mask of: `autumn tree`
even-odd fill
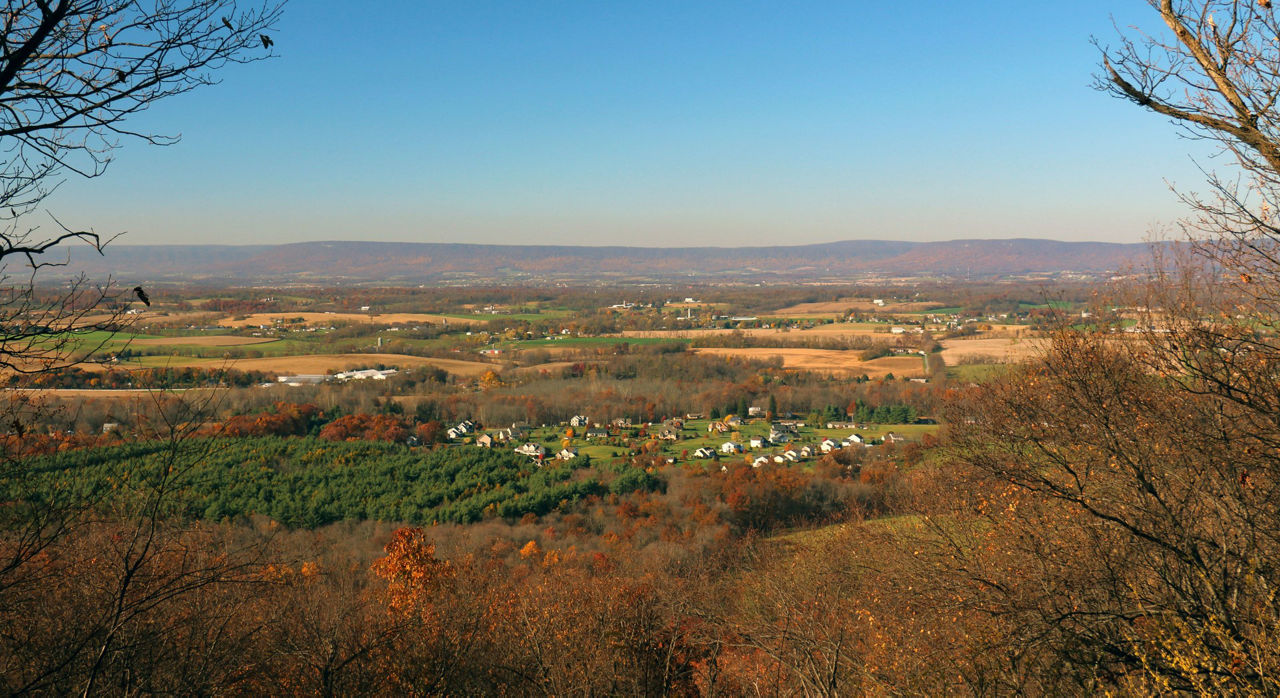
[[[95,283],[84,277],[53,279],[68,257],[68,244],[82,243],[99,252],[112,236],[63,226],[54,216],[37,223],[37,212],[63,176],[102,176],[116,148],[130,140],[163,146],[177,139],[132,128],[129,118],[155,103],[214,82],[216,72],[227,65],[270,57],[266,35],[281,14],[274,0],[250,7],[227,0],[14,0],[0,18],[0,172],[0,368],[11,373],[40,374],[86,360],[103,342],[83,342],[89,332],[119,328],[120,309],[103,311],[102,304],[120,295],[108,280]],[[124,693],[142,690],[122,677],[139,675],[137,643],[143,634],[163,644],[154,613],[174,599],[203,586],[234,578],[240,560],[228,565],[224,551],[199,551],[166,522],[168,496],[178,485],[188,455],[187,440],[204,404],[157,398],[158,422],[151,433],[174,444],[172,467],[158,480],[141,486],[136,510],[111,513],[69,487],[51,493],[24,489],[30,483],[22,450],[0,452],[0,488],[9,493],[0,515],[0,616],[6,623],[0,655],[15,656],[28,632],[49,631],[59,645],[26,656],[29,663],[4,666],[3,691],[13,693],[36,691],[94,693],[109,675]],[[0,417],[4,429],[23,438],[43,403],[24,399],[7,402]],[[58,613],[57,589],[81,583],[92,612],[70,619]],[[109,543],[94,550],[95,570],[68,569],[65,564],[91,533]],[[91,521],[84,514],[97,508],[107,520]],[[46,292],[39,282],[57,281],[56,290]]]
[[[1280,656],[1273,643],[1280,621],[1275,590],[1280,579],[1280,396],[1280,344],[1276,343],[1280,290],[1280,230],[1274,217],[1280,190],[1280,29],[1270,1],[1155,0],[1150,3],[1164,26],[1160,31],[1123,33],[1117,46],[1104,46],[1099,87],[1170,120],[1191,137],[1210,140],[1235,158],[1231,173],[1209,175],[1209,195],[1181,194],[1196,213],[1182,224],[1185,240],[1157,254],[1148,285],[1121,289],[1115,301],[1138,319],[1138,333],[1062,328],[1039,360],[952,406],[953,442],[964,494],[934,528],[955,605],[1005,619],[1003,691],[1094,692],[1106,691],[1273,694],[1280,690]],[[983,523],[971,527],[955,523],[974,516]]]

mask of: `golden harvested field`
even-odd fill
[[[235,346],[252,345],[278,341],[275,337],[246,337],[227,335],[212,335],[210,336],[173,337],[163,337],[140,339],[134,339],[130,343],[134,345],[143,345],[147,346],[158,345],[221,346]]]
[[[826,350],[798,348],[694,348],[689,351],[725,356],[737,356],[758,359],[765,359],[776,356],[782,358],[784,368],[847,375],[865,375],[875,378],[891,373],[898,377],[916,377],[924,375],[923,359],[918,356],[900,356],[884,357],[868,361],[861,361],[857,351]]]
[[[946,339],[939,343],[944,347],[941,356],[948,365],[956,365],[964,363],[1014,363],[1023,361],[1033,356],[1047,345],[1048,340],[1031,338],[979,338]]]
[[[803,303],[783,308],[767,314],[777,316],[800,316],[841,315],[850,310],[863,311],[876,311],[890,313],[906,313],[915,312],[943,306],[936,302],[903,302],[897,303],[889,302],[882,306],[874,304],[871,299],[861,298],[847,298],[834,301]]]
[[[240,327],[264,325],[273,325],[279,320],[290,323],[301,317],[301,324],[309,326],[327,326],[332,323],[343,322],[390,324],[401,324],[422,323],[441,324],[446,320],[451,324],[461,325],[483,323],[486,319],[456,318],[430,314],[405,313],[369,314],[357,313],[290,312],[279,312],[275,313],[257,313],[239,319],[235,316],[228,316],[218,321],[218,325],[230,327]]]

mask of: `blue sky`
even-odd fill
[[[715,245],[803,244],[838,240],[1039,237],[1069,240],[1140,241],[1182,213],[1165,180],[1196,190],[1202,178],[1190,159],[1208,152],[1160,118],[1090,89],[1098,56],[1089,39],[1113,40],[1112,21],[1155,29],[1159,21],[1144,2],[913,2],[486,2],[292,0],[275,35],[278,59],[225,70],[222,84],[160,104],[132,122],[136,128],[183,135],[180,144],[163,149],[126,141],[105,177],[67,182],[47,204],[67,224],[125,233],[121,243],[257,243],[328,239],[551,244]]]

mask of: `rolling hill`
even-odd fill
[[[456,283],[565,281],[592,282],[662,280],[707,281],[824,280],[871,276],[945,276],[978,277],[1066,273],[1103,274],[1143,264],[1150,257],[1147,244],[1068,242],[1034,239],[915,242],[864,240],[793,246],[656,248],[607,246],[480,245],[476,244],[332,241],[272,245],[228,246],[211,245],[109,246],[102,257],[85,249],[74,249],[67,270],[99,277],[109,274],[122,281],[190,281],[275,283],[306,282]]]

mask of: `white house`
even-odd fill
[[[696,450],[693,454],[695,458],[704,459],[715,457],[715,451],[709,448],[704,447]]]
[[[730,441],[726,441],[721,445],[719,450],[723,453],[730,454],[737,453],[741,453],[743,449],[742,445],[736,442]]]
[[[515,448],[515,452],[532,457],[540,458],[546,456],[546,449],[540,444],[529,442],[531,443],[525,443]]]
[[[770,461],[769,457],[763,455],[756,458],[752,463],[752,467],[758,468],[764,465],[768,465]]]
[[[579,455],[578,449],[570,447],[566,447],[556,454],[558,459],[567,461],[573,459]]]
[[[767,447],[771,444],[769,439],[762,437],[752,437],[750,440],[750,447],[754,449]]]
[[[824,453],[829,453],[840,448],[840,444],[832,439],[828,438],[823,440],[819,445],[819,449]]]
[[[583,415],[574,415],[569,421],[569,425],[573,427],[584,427],[589,426],[590,421],[588,417]]]

